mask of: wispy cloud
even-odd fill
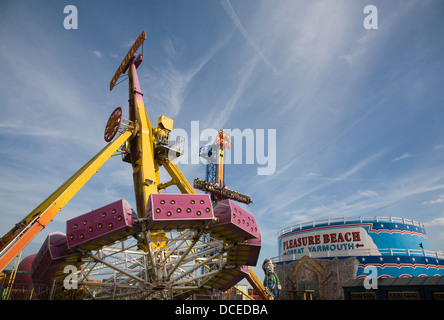
[[[384,209],[388,216],[388,208],[402,204],[407,199],[444,189],[444,175],[434,175],[432,171],[419,169],[418,171],[389,181],[385,181],[383,185],[374,186],[374,190],[369,190],[365,191],[359,190],[355,193],[349,195],[342,199],[337,199],[329,204],[324,204],[317,207],[308,208],[307,210],[312,213],[316,212],[319,217],[325,216],[336,217],[351,216],[368,215],[369,213]],[[441,203],[442,196],[439,199],[421,203],[428,204]]]
[[[94,50],[93,53],[96,57],[101,58],[102,57],[102,53],[100,51]]]
[[[287,197],[287,200],[281,202],[276,206],[279,208],[283,208],[287,206],[296,201],[300,200],[305,197],[315,192],[333,184],[341,182],[347,179],[358,172],[373,161],[380,157],[384,152],[379,152],[372,155],[362,160],[354,166],[344,173],[338,177],[332,178],[322,183],[316,185],[298,194],[294,194],[294,191],[291,196]]]
[[[2,103],[19,106],[15,108],[5,108],[0,122],[2,130],[10,134],[16,134],[39,136],[51,136],[55,138],[51,143],[56,146],[59,139],[63,139],[69,135],[70,139],[86,147],[97,146],[98,138],[84,140],[84,135],[95,131],[96,127],[85,125],[90,121],[96,119],[97,113],[89,112],[96,102],[81,93],[84,88],[82,83],[73,81],[71,70],[66,67],[62,58],[57,55],[51,48],[46,47],[40,51],[35,51],[28,57],[17,55],[4,51],[0,53],[2,60],[10,69],[11,75],[8,81],[2,81],[2,88],[0,92],[9,92],[3,95]],[[83,123],[82,130],[79,130],[79,123]],[[26,43],[23,50],[27,50],[28,46]],[[90,114],[86,119],[84,114]]]
[[[248,33],[238,17],[230,2],[227,0],[222,0],[221,3],[228,15],[231,19],[233,23],[236,28],[242,35],[247,41],[252,48],[253,48],[264,63],[275,73],[277,73],[276,69],[273,65],[265,56],[254,40]]]
[[[0,123],[0,132],[11,135],[39,136],[46,136],[59,137],[63,135],[63,132],[49,128],[41,127],[32,127],[22,122],[17,122],[15,123]]]
[[[409,153],[404,153],[404,154],[400,156],[393,159],[392,162],[396,162],[407,159],[408,158],[414,157],[413,156],[413,154]]]
[[[444,195],[441,195],[438,199],[426,201],[422,202],[423,205],[431,205],[440,203],[444,203]]]
[[[333,183],[340,182],[346,179],[355,174],[363,168],[379,157],[383,154],[383,152],[379,152],[366,158],[362,160],[346,172],[340,176],[317,186],[305,193],[304,193],[297,198],[299,198],[311,193]]]
[[[206,123],[211,123],[212,127],[217,128],[224,128],[226,124],[230,118],[234,110],[238,103],[239,99],[241,99],[248,85],[250,80],[260,58],[256,57],[247,63],[247,64],[241,72],[241,75],[236,87],[235,91],[224,104],[221,110],[216,110],[210,114],[208,120],[207,118]]]
[[[309,179],[313,178],[317,178],[321,176],[321,174],[312,172],[310,172],[306,174],[305,175],[306,178],[311,178]]]
[[[440,217],[434,219],[428,222],[426,222],[423,224],[427,227],[443,227],[444,225],[444,213],[442,213]]]
[[[371,190],[360,190],[359,189],[358,194],[363,196],[374,199],[372,198],[380,198],[380,196],[377,191]]]
[[[155,68],[153,73],[144,73],[143,80],[148,82],[146,89],[146,95],[160,104],[160,108],[167,110],[170,117],[177,116],[181,110],[184,101],[188,95],[188,91],[193,80],[211,59],[218,50],[226,43],[227,39],[220,42],[209,48],[207,52],[185,67],[180,67],[176,66],[176,60],[178,60],[181,53],[174,46],[173,40],[168,37],[164,42],[164,49],[167,53],[169,58],[166,67]]]

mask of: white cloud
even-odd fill
[[[305,177],[310,178],[316,178],[321,176],[321,174],[312,172],[310,172],[306,174]]]
[[[19,135],[40,136],[45,136],[60,137],[64,135],[62,131],[49,128],[41,127],[36,127],[38,126],[33,127],[25,124],[21,121],[17,121],[13,123],[11,122],[6,124],[4,123],[0,123],[0,132],[9,134],[14,135]]]
[[[228,15],[231,19],[233,22],[235,26],[247,41],[249,44],[256,52],[263,62],[275,73],[277,72],[276,68],[272,65],[270,61],[266,58],[261,50],[251,36],[250,36],[241,22],[238,17],[230,2],[227,0],[222,0],[221,3]]]
[[[376,191],[372,190],[364,190],[366,191],[359,190],[358,193],[359,194],[365,197],[371,198],[380,197],[380,196]]]
[[[441,195],[438,199],[426,201],[422,202],[423,205],[431,205],[440,203],[444,203],[444,195]]]
[[[101,58],[102,57],[102,53],[100,51],[94,50],[93,53],[96,57]]]
[[[427,227],[440,227],[444,226],[444,212],[443,212],[440,217],[436,218],[429,222],[425,222],[424,225]]]
[[[211,113],[208,120],[206,120],[206,123],[211,123],[212,128],[224,128],[227,122],[230,118],[233,111],[237,105],[239,100],[243,96],[244,92],[248,86],[250,80],[260,58],[256,57],[251,60],[247,64],[241,74],[241,77],[237,85],[236,90],[231,96],[225,103],[221,110],[215,110],[216,113]]]
[[[375,160],[381,156],[384,152],[379,152],[370,156],[365,158],[358,163],[340,176],[334,178],[328,179],[324,182],[316,185],[313,187],[306,189],[299,193],[295,190],[291,191],[292,195],[284,198],[285,200],[276,203],[279,203],[276,207],[280,209],[284,208],[290,204],[300,200],[313,193],[329,186],[333,184],[341,182],[347,179],[355,174]],[[319,208],[311,208],[315,214],[320,212]],[[322,210],[326,207],[322,206]]]
[[[164,48],[170,58],[174,57],[176,55],[176,51],[172,40],[171,37],[167,37],[164,42]]]
[[[436,172],[440,172],[442,169],[433,168],[433,170],[419,170],[416,172],[410,172],[404,176],[391,180],[385,180],[384,184],[373,190],[362,191],[358,190],[355,194],[351,194],[342,199],[333,201],[329,204],[324,204],[320,206],[309,209],[313,213],[319,216],[332,217],[355,216],[366,215],[370,212],[389,208],[404,203],[406,199],[421,195],[438,190],[444,189],[442,182],[444,179],[444,175],[436,175]],[[441,203],[440,198],[435,203]]]
[[[409,153],[404,153],[404,154],[398,157],[393,159],[392,162],[397,162],[401,160],[405,160],[405,159],[413,157],[413,155]]]
[[[193,62],[189,63],[183,68],[176,65],[176,60],[179,60],[181,52],[174,48],[174,44],[172,39],[168,37],[164,42],[164,48],[168,54],[167,67],[154,68],[151,72],[143,73],[142,79],[147,82],[147,85],[144,94],[158,103],[158,108],[163,110],[170,118],[178,115],[187,96],[193,80],[207,64],[218,50],[229,40],[227,39],[217,43],[208,49],[209,50]]]

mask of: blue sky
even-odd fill
[[[109,93],[109,82],[124,56],[143,29],[149,34],[143,46],[144,60],[138,71],[147,110],[152,123],[161,115],[173,118],[175,127],[190,134],[192,121],[199,121],[199,129],[276,130],[276,170],[271,175],[257,175],[259,162],[227,165],[225,182],[233,189],[251,196],[254,202],[248,209],[256,217],[262,231],[263,247],[259,261],[277,255],[277,233],[290,225],[320,219],[365,216],[392,216],[412,219],[425,223],[431,250],[444,250],[444,76],[444,3],[439,0],[414,1],[312,0],[132,1],[130,5],[123,1],[4,1],[0,1],[0,200],[2,204],[0,234],[7,232],[104,146],[103,133],[107,119],[116,106],[122,106],[127,114],[127,84],[121,84]],[[24,251],[25,256],[37,252],[48,233],[64,230],[66,220],[122,198],[127,199],[135,207],[130,166],[115,156],[103,167]],[[78,30],[65,30],[63,8],[70,4],[78,8]],[[378,8],[378,30],[364,29],[364,7],[371,4]],[[205,165],[187,163],[179,166],[189,181],[204,177]]]

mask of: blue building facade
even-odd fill
[[[303,256],[319,259],[332,259],[336,257],[340,259],[354,257],[358,260],[359,264],[356,276],[357,279],[368,277],[381,279],[391,277],[419,277],[444,276],[444,254],[430,250],[428,238],[423,224],[414,220],[392,217],[359,217],[353,218],[330,219],[294,225],[281,231],[278,235],[279,258],[273,260],[277,264],[300,260]]]

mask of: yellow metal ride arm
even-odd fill
[[[172,178],[171,182],[171,184],[175,184],[183,194],[194,194],[196,193],[194,189],[188,181],[183,175],[182,173],[175,163],[172,161],[164,160],[166,161],[159,161],[160,165],[161,163]]]
[[[143,100],[143,96],[139,82],[137,72],[138,66],[143,62],[143,55],[136,56],[137,49],[143,42],[146,37],[145,31],[143,31],[127,54],[112,80],[110,84],[111,90],[116,79],[128,69],[129,91],[129,120],[134,123],[137,131],[134,137],[131,141],[128,149],[133,169],[133,178],[136,200],[137,210],[139,217],[144,217],[148,199],[150,194],[155,193],[159,193],[163,189],[172,185],[176,185],[182,193],[196,193],[192,186],[181,172],[172,159],[159,151],[159,137],[164,137],[167,141],[169,133],[173,127],[173,120],[161,115],[159,119],[157,127],[153,127],[150,122]],[[164,183],[160,182],[159,168],[162,164],[172,179],[170,182]]]
[[[68,202],[117,150],[124,143],[132,136],[132,130],[127,130],[117,138],[106,146],[52,194],[4,236],[0,239],[0,273],[32,240],[58,213]]]
[[[268,292],[260,280],[255,274],[251,268],[252,267],[248,267],[249,269],[249,273],[246,278],[250,284],[258,293],[260,297],[264,300],[272,300],[274,299],[272,295]]]

